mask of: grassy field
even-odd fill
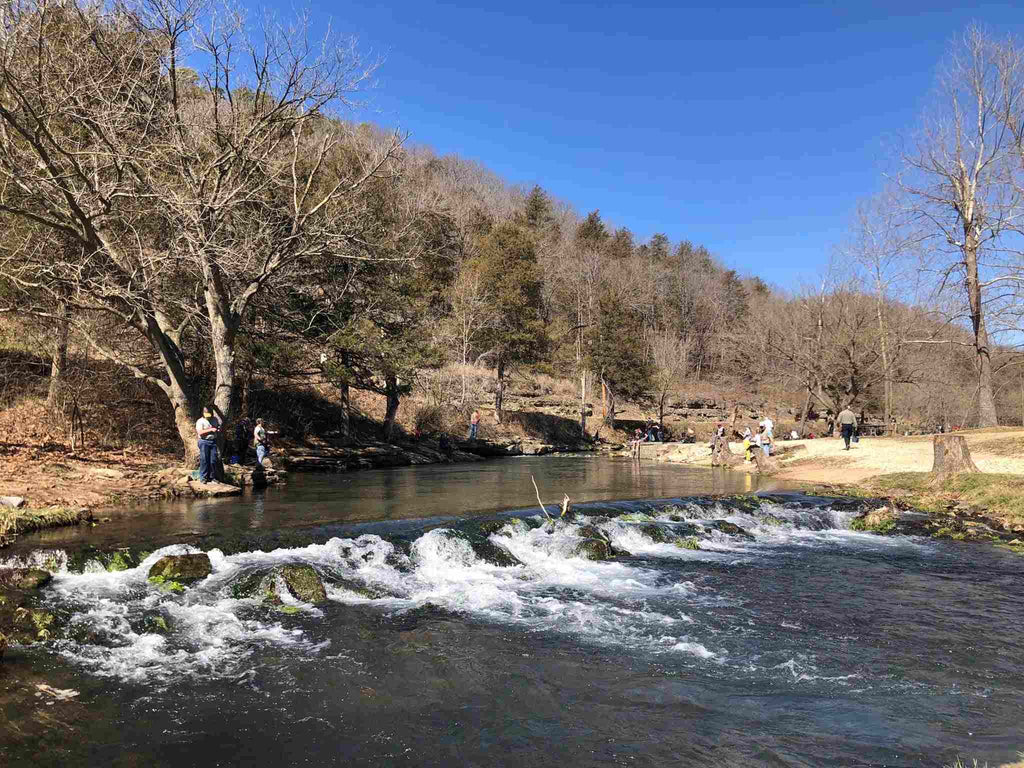
[[[863,484],[862,489],[866,494],[897,498],[923,510],[939,514],[959,504],[982,510],[991,518],[999,522],[1009,530],[1024,529],[1024,476],[1008,474],[966,473],[949,478],[937,485],[929,472],[902,472],[876,476]]]

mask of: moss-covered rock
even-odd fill
[[[645,537],[656,543],[670,543],[674,541],[676,537],[672,535],[663,528],[658,525],[653,523],[639,525],[638,528]]]
[[[891,508],[884,506],[870,511],[863,515],[853,519],[851,523],[851,529],[858,531],[874,533],[884,535],[895,533],[897,528],[896,516]]]
[[[695,550],[700,550],[699,539],[695,536],[690,536],[677,539],[675,543],[676,546],[682,549]]]
[[[45,570],[33,568],[2,568],[0,572],[0,588],[11,588],[23,590],[35,590],[47,585],[52,581],[52,574]]]
[[[315,604],[325,602],[327,598],[325,588],[321,579],[313,567],[308,565],[289,565],[281,568],[279,572],[288,590],[292,596],[304,602]]]
[[[151,568],[148,575],[151,581],[159,579],[164,583],[172,582],[184,585],[189,585],[206,578],[213,571],[207,554],[192,554],[161,557]]]
[[[613,557],[613,553],[611,548],[607,541],[600,539],[584,539],[577,544],[574,550],[574,556],[595,561],[600,561],[609,559]]]
[[[740,536],[749,539],[754,539],[753,535],[741,528],[737,525],[724,520],[713,520],[707,526],[722,533],[732,536]]]
[[[251,574],[235,583],[232,588],[232,594],[236,599],[251,598],[258,598],[274,604],[280,604],[282,587],[295,599],[314,604],[325,602],[327,598],[325,587],[319,575],[312,566],[296,564],[278,567],[271,570]]]
[[[474,534],[466,531],[449,529],[444,531],[444,535],[448,538],[456,538],[467,542],[478,558],[488,563],[502,567],[509,567],[521,565],[523,563],[506,549],[480,534]]]

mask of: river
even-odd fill
[[[74,614],[67,638],[14,653],[11,668],[44,672],[54,686],[77,690],[91,717],[81,731],[23,740],[0,731],[3,765],[267,766],[671,766],[940,766],[960,755],[999,765],[1024,748],[1024,688],[1017,637],[1024,614],[1023,560],[993,547],[907,537],[881,537],[849,531],[850,504],[756,488],[748,475],[588,457],[525,459],[293,478],[289,487],[230,501],[153,505],[122,514],[87,534],[74,528],[25,537],[0,559],[48,561],[60,570],[44,598],[52,610]],[[310,564],[324,577],[330,600],[317,606],[293,602],[282,609],[233,595],[232,586],[247,576],[287,562]],[[161,554],[208,551],[215,572],[183,594],[168,594],[146,583],[148,568]],[[85,547],[155,549],[138,568],[108,573]],[[489,540],[522,564],[495,565],[450,530],[474,531],[494,518]],[[568,493],[581,514],[572,524],[540,525],[531,474],[551,508]],[[581,528],[595,523],[620,555],[599,563],[576,556]],[[773,492],[757,505],[706,498],[709,493]],[[153,631],[156,615],[168,631]]]

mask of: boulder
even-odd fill
[[[486,562],[501,567],[509,567],[522,565],[522,562],[503,547],[493,542],[488,538],[481,535],[476,535],[460,530],[447,530],[444,535],[449,538],[458,538],[467,542],[473,550],[477,557]]]
[[[613,552],[608,542],[600,539],[583,539],[580,543],[576,545],[574,552],[574,556],[595,561],[607,560],[613,557]]]
[[[45,570],[33,568],[2,568],[0,572],[0,588],[13,588],[23,590],[35,590],[47,585],[52,581],[52,574]]]
[[[259,597],[273,604],[281,604],[281,588],[285,590],[294,598],[303,602],[314,604],[325,602],[327,598],[325,586],[313,566],[297,564],[277,567],[267,572],[254,574],[233,586],[232,593],[237,598]]]
[[[148,574],[150,579],[158,579],[164,582],[175,582],[181,584],[191,584],[206,578],[213,571],[208,555],[201,553],[193,554],[162,557],[152,566]]]
[[[14,496],[0,496],[0,506],[3,506],[16,509],[23,507],[26,503],[24,497]]]

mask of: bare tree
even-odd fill
[[[1019,226],[1021,193],[1013,182],[1016,143],[1006,117],[1020,110],[1022,95],[1021,70],[1012,43],[994,41],[973,25],[954,46],[945,71],[940,79],[936,106],[925,119],[922,133],[914,146],[901,154],[905,169],[899,180],[912,212],[929,225],[934,233],[930,267],[937,276],[936,292],[955,291],[965,300],[978,372],[979,424],[993,427],[997,422],[993,385],[992,347],[986,320],[988,308],[984,289],[1000,276],[986,277],[982,269],[985,253],[997,253],[1001,236]]]
[[[691,342],[688,337],[680,337],[674,333],[664,332],[652,338],[651,350],[654,366],[653,380],[658,404],[659,424],[664,425],[665,409],[669,394],[678,391],[688,370]]]
[[[61,293],[76,313],[105,313],[138,332],[156,358],[156,370],[82,329],[83,337],[98,353],[160,387],[171,401],[187,457],[196,453],[192,421],[200,405],[182,353],[183,334],[199,334],[209,343],[215,368],[214,405],[230,419],[235,381],[235,342],[255,296],[297,271],[307,259],[325,256],[367,258],[358,236],[368,217],[358,192],[387,167],[400,142],[396,136],[384,142],[331,117],[371,75],[352,42],[312,41],[305,18],[288,28],[267,19],[252,36],[243,18],[229,9],[215,9],[200,0],[131,0],[115,4],[7,0],[0,49],[0,212],[7,220],[30,221],[75,245],[59,253],[0,247],[0,273],[24,287]],[[199,74],[181,66],[192,58],[205,64]]]

